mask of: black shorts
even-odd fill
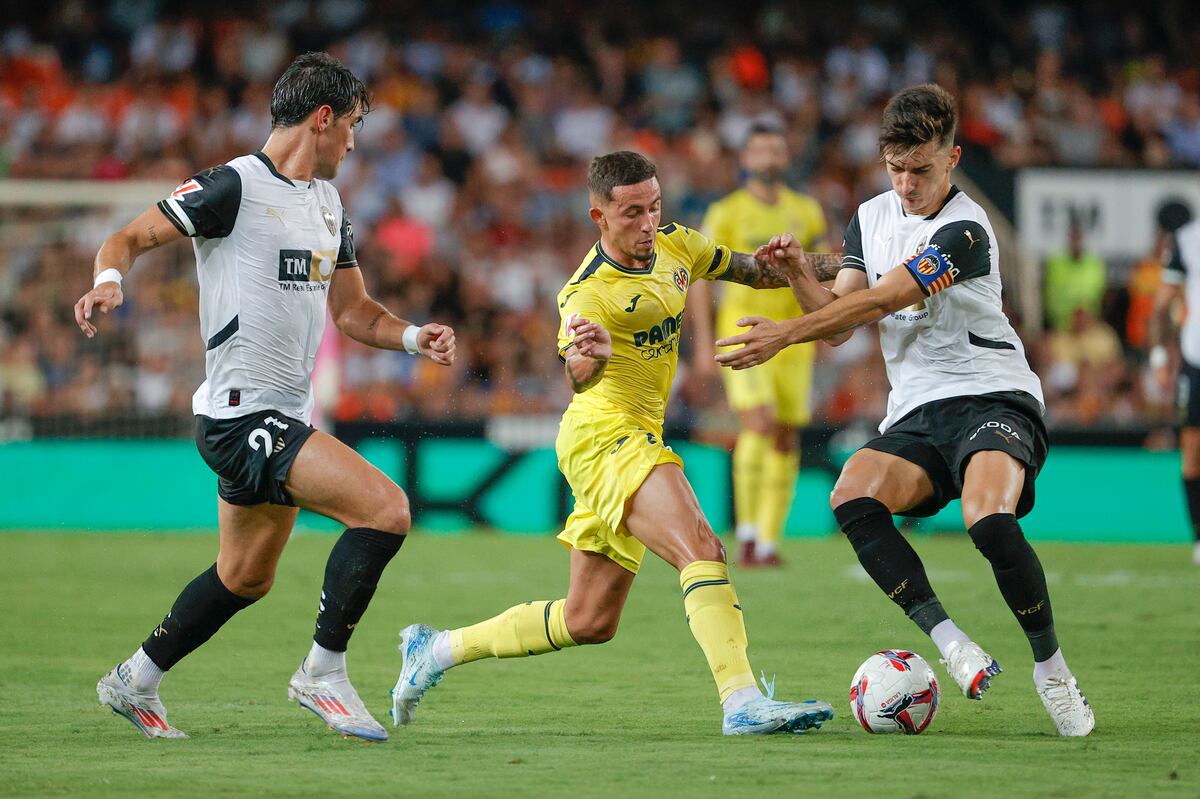
[[[1179,424],[1183,427],[1200,427],[1200,369],[1192,365],[1185,360],[1181,360],[1180,370],[1177,382],[1177,403]]]
[[[1048,438],[1037,400],[1025,392],[1007,391],[937,400],[920,406],[892,425],[881,435],[867,442],[863,447],[895,455],[920,467],[927,473],[933,485],[934,493],[929,500],[899,514],[906,516],[932,516],[961,495],[964,474],[971,456],[980,451],[996,450],[1005,452],[1025,465],[1024,486],[1015,514],[1021,518],[1033,508],[1035,496],[1035,480],[1046,459],[1048,448]]]
[[[284,486],[292,464],[306,440],[314,433],[315,429],[299,420],[275,411],[262,411],[231,419],[215,419],[201,415],[196,415],[196,445],[203,459],[218,476],[218,495],[229,503],[244,506],[268,503],[294,505]]]

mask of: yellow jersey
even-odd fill
[[[589,390],[575,394],[569,410],[590,410],[628,414],[649,429],[661,432],[669,392],[676,369],[686,294],[692,280],[717,278],[728,269],[732,250],[683,225],[671,223],[657,229],[654,253],[647,268],[629,269],[610,258],[597,241],[558,296],[561,323],[558,336],[558,350],[561,359],[573,341],[566,327],[578,316],[603,325],[611,333],[613,354],[601,380]]]
[[[744,188],[735,191],[709,206],[702,223],[703,233],[734,251],[751,253],[774,236],[786,232],[793,232],[805,250],[812,251],[825,248],[824,241],[827,230],[824,214],[815,199],[786,188],[781,189],[775,204],[763,203]],[[724,286],[720,303],[738,309],[737,316],[756,315],[778,320],[801,316],[802,310],[789,288],[758,290],[738,284]]]

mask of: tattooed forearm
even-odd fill
[[[151,247],[157,247],[161,244],[154,226],[150,225],[148,228],[147,233],[149,241]]]
[[[366,329],[368,331],[373,331],[377,326],[381,319],[387,314],[387,310],[380,310],[372,320],[367,324]]]
[[[726,281],[738,283],[760,289],[767,288],[780,288],[789,286],[788,281],[785,273],[777,267],[757,261],[753,256],[745,253],[732,252],[729,267],[718,279]]]
[[[816,278],[820,283],[834,280],[841,269],[842,255],[833,253],[806,253],[806,257],[814,272]]]

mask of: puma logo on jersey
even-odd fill
[[[628,307],[624,308],[624,312],[632,313],[635,309],[638,301],[642,295],[638,294],[633,296]]]
[[[276,218],[285,228],[287,224],[283,210],[270,207],[268,207],[265,212],[266,216]]]
[[[973,235],[970,230],[964,229],[963,232],[969,243],[969,249],[973,248],[978,241]]]

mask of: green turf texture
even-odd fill
[[[781,698],[819,697],[833,703],[838,716],[822,730],[801,736],[723,739],[714,686],[684,619],[675,573],[659,561],[648,562],[634,588],[615,641],[529,659],[481,662],[454,671],[427,697],[409,728],[392,730],[384,712],[399,666],[396,632],[415,620],[443,627],[472,623],[524,600],[558,598],[566,589],[567,554],[551,538],[475,535],[413,536],[391,566],[350,648],[351,677],[393,737],[382,745],[342,739],[285,698],[287,680],[308,648],[324,561],[333,539],[326,535],[296,535],[284,554],[273,593],[241,615],[166,677],[163,694],[173,723],[193,736],[190,741],[147,741],[126,721],[97,705],[93,684],[152,629],[182,586],[214,560],[215,535],[0,535],[0,686],[0,796],[664,796],[717,797],[781,795],[923,797],[1000,796],[1061,797],[1199,796],[1200,575],[1183,546],[1040,545],[1061,639],[1099,721],[1090,739],[1058,739],[1031,686],[1029,648],[994,586],[989,567],[963,536],[918,537],[917,545],[948,610],[1006,669],[981,704],[965,700],[943,674],[942,705],[930,730],[918,737],[867,735],[848,713],[847,687],[858,664],[878,648],[911,648],[936,665],[936,650],[861,573],[846,542],[834,539],[787,543],[783,571],[733,571],[747,619],[752,665],[777,676]]]

